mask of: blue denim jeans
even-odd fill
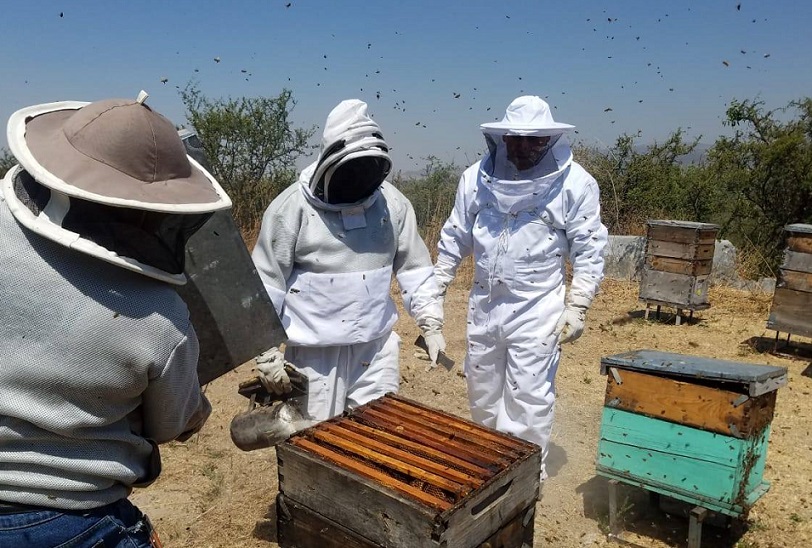
[[[0,513],[0,547],[31,548],[150,548],[151,544],[149,539],[150,529],[145,517],[135,506],[125,498],[109,505],[90,510],[78,511],[68,511],[45,508],[39,508],[17,513]]]

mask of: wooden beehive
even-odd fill
[[[785,227],[787,245],[778,277],[767,327],[776,331],[808,337],[812,337],[812,225],[802,224],[793,224]]]
[[[513,547],[532,546],[534,508],[538,497],[541,452],[539,446],[430,408],[404,398],[389,394],[335,418],[298,433],[277,447],[279,477],[278,518],[278,543],[284,548],[461,547]]]
[[[741,517],[770,486],[763,478],[770,427],[773,416],[777,389],[787,383],[786,368],[734,362],[647,350],[640,350],[602,358],[600,371],[608,377],[597,460],[598,474],[734,517]]]
[[[647,224],[647,235],[645,264],[642,272],[639,295],[640,300],[646,302],[647,308],[649,304],[665,305],[692,311],[709,308],[708,295],[709,276],[711,272],[718,226],[711,224],[684,221],[662,220],[649,220]]]

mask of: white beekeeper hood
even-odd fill
[[[322,148],[309,184],[309,188],[313,196],[328,204],[348,204],[361,202],[370,196],[382,184],[392,167],[392,163],[388,153],[388,146],[384,140],[378,124],[367,115],[367,103],[356,99],[341,101],[328,115],[323,133]]]
[[[231,206],[230,199],[215,179],[195,161],[188,157],[180,137],[170,121],[144,104],[147,94],[142,91],[137,100],[110,99],[92,103],[71,101],[36,105],[19,110],[10,117],[7,129],[9,148],[20,164],[8,172],[3,181],[2,192],[15,218],[28,229],[60,244],[130,270],[174,284],[186,283],[183,271],[185,242],[214,212]]]
[[[575,126],[554,121],[549,105],[538,96],[520,96],[510,103],[501,122],[482,123],[480,127],[483,133],[498,135],[534,136],[551,136],[560,135],[575,128]]]
[[[511,102],[501,122],[484,123],[480,125],[489,149],[489,155],[480,163],[483,177],[497,200],[497,207],[506,211],[514,211],[541,200],[572,161],[572,151],[563,134],[576,126],[554,121],[549,105],[538,96],[522,96]],[[545,147],[540,149],[536,163],[528,168],[520,169],[509,160],[505,138],[525,137],[550,138]]]

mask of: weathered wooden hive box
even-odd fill
[[[776,390],[787,383],[786,368],[742,363],[648,350],[639,350],[602,358],[601,371],[608,378],[597,459],[597,474],[734,517],[741,517],[770,487],[763,478],[770,428],[776,400]]]
[[[718,226],[711,224],[685,221],[663,220],[649,220],[647,224],[647,235],[645,263],[641,279],[639,295],[640,300],[649,303],[662,304],[692,311],[708,308],[708,279],[711,272]]]
[[[769,329],[812,338],[812,225],[804,224],[792,224],[785,227],[787,245],[777,281],[776,288],[767,325]]]
[[[388,547],[506,548],[532,546],[534,509],[539,493],[540,447],[391,394],[292,436],[277,448],[280,493],[277,500],[278,538],[281,547],[357,548]]]

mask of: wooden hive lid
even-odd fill
[[[801,233],[812,234],[812,224],[807,224],[795,223],[797,224],[792,224],[784,226],[784,231],[791,233]]]
[[[659,226],[673,228],[679,228],[697,230],[718,230],[720,226],[713,224],[689,221],[675,220],[648,220],[646,224],[649,226]]]
[[[746,387],[750,396],[757,396],[777,389],[787,384],[787,369],[783,367],[729,361],[711,358],[650,350],[637,350],[604,357],[601,360],[601,374],[606,375],[609,367],[640,371],[658,375],[678,377],[682,380],[711,381],[737,384]]]

